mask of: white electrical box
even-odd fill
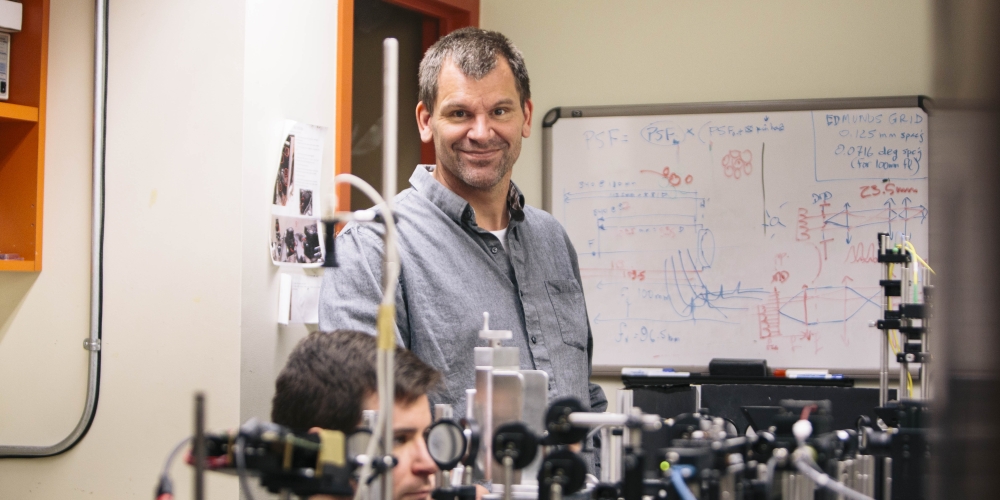
[[[18,32],[22,30],[23,7],[21,3],[8,0],[0,0],[0,31]]]
[[[8,100],[9,92],[9,70],[10,46],[11,34],[0,31],[0,100]]]

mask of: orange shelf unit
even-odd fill
[[[9,100],[0,102],[0,254],[17,254],[24,260],[0,260],[0,271],[42,271],[42,239],[45,119],[49,11],[49,0],[23,0],[23,30],[11,36]]]

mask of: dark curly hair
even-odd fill
[[[361,332],[345,330],[330,332],[313,332],[297,344],[276,381],[276,390],[272,402],[271,420],[297,431],[305,431],[313,427],[348,432],[356,428],[361,420],[363,399],[377,392],[376,361],[376,338]],[[410,404],[433,389],[441,381],[441,375],[409,351],[397,346],[395,354],[395,399],[397,403]]]

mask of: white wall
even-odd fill
[[[239,0],[111,1],[108,123],[103,360],[99,406],[93,425],[81,444],[64,455],[42,459],[0,460],[0,498],[23,499],[75,498],[142,499],[151,497],[158,471],[171,445],[191,430],[192,396],[197,389],[207,392],[208,426],[227,429],[239,420],[241,261],[240,257],[242,188],[244,5]],[[5,310],[0,331],[0,437],[4,444],[51,444],[67,435],[81,415],[86,379],[86,353],[80,345],[87,332],[89,307],[90,189],[93,1],[51,0],[44,269],[40,274],[0,275],[2,294],[20,294],[21,307]],[[209,498],[236,498],[236,480],[216,475],[208,479]],[[182,498],[189,497],[189,474],[178,466],[177,486]]]
[[[302,326],[279,329],[275,322],[278,270],[268,260],[269,202],[285,118],[328,127],[324,165],[332,167],[337,19],[336,1],[225,0],[111,2],[103,359],[100,400],[94,425],[80,445],[62,456],[32,460],[0,460],[0,498],[150,498],[165,455],[191,429],[192,397],[197,389],[207,392],[209,429],[229,429],[250,416],[268,417],[274,377],[294,343],[308,331]],[[45,270],[39,274],[0,274],[0,444],[49,445],[67,435],[78,421],[84,402],[87,356],[81,346],[89,321],[90,186],[93,2],[52,0],[45,221]],[[210,474],[208,498],[237,498],[236,482],[230,477]],[[189,469],[179,464],[174,469],[178,498],[190,498]]]
[[[86,438],[67,454],[45,459],[0,461],[0,498],[149,498],[168,449],[191,429],[191,398],[196,389],[207,392],[209,426],[230,427],[239,417],[240,258],[225,258],[226,249],[240,246],[243,30],[243,5],[235,0],[148,1],[111,2],[107,162],[103,359],[98,413]],[[53,0],[51,6],[44,268],[24,295],[20,310],[13,312],[0,345],[5,373],[2,379],[2,437],[6,443],[48,445],[67,435],[81,414],[86,378],[86,353],[81,346],[88,324],[93,2]],[[217,476],[209,481],[209,494],[215,498],[235,498],[234,480]],[[189,491],[186,473],[177,481],[181,491]]]
[[[337,3],[326,0],[305,0],[290,2],[279,0],[248,0],[246,7],[246,39],[244,87],[243,129],[242,306],[241,421],[253,416],[269,419],[275,379],[293,345],[309,331],[302,325],[279,326],[276,321],[279,274],[283,272],[302,274],[301,270],[286,268],[279,269],[271,263],[268,247],[271,232],[270,207],[277,165],[283,143],[282,126],[285,118],[328,128],[324,145],[324,174],[332,179],[334,136],[336,65]]]
[[[768,0],[745,2],[722,0],[548,0],[481,0],[481,28],[502,31],[523,51],[529,71],[535,112],[533,135],[525,141],[513,177],[531,205],[542,206],[542,159],[541,120],[548,110],[560,106],[640,104],[932,94],[932,0]],[[595,377],[613,401],[613,390],[621,386],[619,377]]]

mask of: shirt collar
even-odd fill
[[[409,179],[411,186],[425,197],[457,223],[461,224],[467,220],[474,220],[474,212],[470,204],[464,199],[444,186],[433,177],[432,173],[437,166],[422,164],[417,166],[414,172]],[[508,210],[512,221],[520,221],[524,219],[524,196],[511,180],[507,198]]]

